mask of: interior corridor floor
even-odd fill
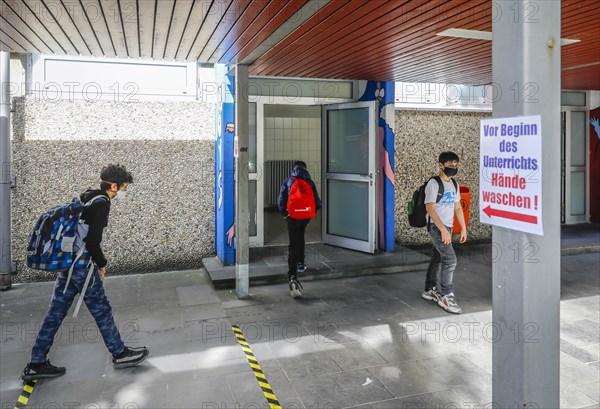
[[[270,246],[289,245],[289,240],[287,230],[286,223],[282,216],[276,210],[268,209],[264,209],[264,217],[265,235],[264,240],[265,246]],[[316,243],[321,242],[321,216],[322,212],[319,211],[313,219],[309,223],[306,230],[305,239],[305,243]]]

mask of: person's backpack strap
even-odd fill
[[[94,263],[90,261],[90,265],[86,279],[83,286],[80,295],[79,293],[79,298],[74,311],[73,318],[77,317],[79,311],[87,289],[90,280],[93,274],[94,270]]]
[[[444,187],[443,182],[439,176],[435,176],[430,179],[434,179],[437,181],[438,185],[438,194],[436,199],[436,203],[440,201],[445,191]],[[452,177],[451,180],[452,181],[455,188],[456,193],[458,194],[459,192],[458,184]]]
[[[438,193],[436,199],[436,203],[438,203],[441,199],[442,198],[445,191],[443,182],[439,176],[435,176],[430,179],[435,179],[438,184]]]
[[[77,317],[80,308],[86,292],[91,277],[94,270],[94,263],[90,260],[88,273],[80,294],[79,293],[79,298],[74,311],[73,317]],[[63,292],[65,293],[70,283],[75,264],[83,254],[85,250],[85,245],[82,245],[75,257],[71,266],[68,271],[67,278]],[[83,205],[87,207],[95,201],[100,198],[109,199],[103,195],[99,195],[94,197],[88,201]]]
[[[85,206],[89,206],[90,205],[95,201],[100,198],[105,198],[103,199],[108,200],[110,199],[103,195],[99,195],[94,197],[85,203]]]
[[[82,246],[77,253],[69,269],[67,274],[67,278],[63,292],[63,294],[65,293],[69,285],[76,262],[77,262],[83,253],[85,249],[85,246]]]

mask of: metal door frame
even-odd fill
[[[563,180],[562,193],[564,196],[564,213],[561,218],[565,224],[585,223],[589,221],[589,127],[589,112],[586,107],[567,107],[563,106],[560,111],[565,113],[565,122],[560,126],[564,126],[564,142],[563,140],[564,156],[561,166],[563,171]],[[585,159],[585,166],[571,166],[571,132],[572,112],[583,112],[585,115]],[[571,215],[571,204],[570,200],[571,194],[571,189],[570,174],[574,171],[583,171],[585,175],[585,185],[584,214],[580,215]]]
[[[366,101],[364,102],[356,102],[324,105],[322,109],[322,117],[321,121],[322,127],[322,182],[321,186],[322,194],[322,243],[375,254],[377,250],[377,208],[376,203],[377,197],[376,172],[377,166],[376,143],[377,111],[377,101]],[[329,172],[328,165],[328,111],[351,109],[369,108],[369,173],[364,175]],[[368,183],[369,188],[368,199],[368,241],[364,241],[327,233],[328,219],[328,180],[350,181]]]

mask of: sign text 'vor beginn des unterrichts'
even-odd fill
[[[501,118],[482,120],[480,126],[480,222],[543,236],[542,209],[542,191],[541,174],[542,168],[541,145],[542,133],[540,116],[529,116],[525,117]]]

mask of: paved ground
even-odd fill
[[[425,274],[421,271],[375,276],[305,282],[304,298],[292,300],[285,284],[253,287],[251,300],[236,300],[231,290],[214,290],[204,269],[187,271],[107,278],[106,285],[122,335],[129,345],[149,345],[152,354],[141,367],[115,371],[91,317],[84,309],[77,319],[67,318],[50,356],[52,362],[68,367],[66,376],[37,383],[28,406],[38,408],[268,408],[267,402],[231,330],[231,324],[239,324],[283,408],[491,408],[491,265],[485,245],[461,255],[455,281],[457,300],[465,311],[461,316],[449,315],[433,303],[419,298]],[[562,256],[561,347],[561,408],[598,408],[600,372],[600,252]],[[3,408],[12,408],[22,388],[18,377],[26,362],[51,294],[52,283],[18,285],[0,295],[1,338],[0,353],[0,401]]]

